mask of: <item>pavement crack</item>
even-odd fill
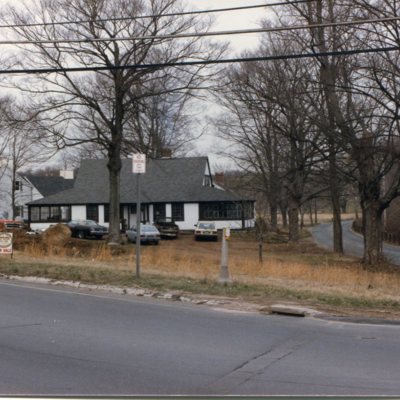
[[[0,330],[7,329],[22,328],[27,327],[40,326],[43,324],[41,323],[35,323],[31,324],[24,324],[14,325],[4,326],[0,326]]]
[[[276,363],[289,356],[300,348],[306,341],[293,340],[289,340],[282,344],[274,347],[246,361],[238,366],[222,377],[213,382],[209,387],[210,390],[215,393],[220,393],[227,394],[237,387],[251,380],[255,377],[262,374],[267,369]]]

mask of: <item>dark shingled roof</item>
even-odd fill
[[[36,176],[38,175],[25,175],[24,177],[29,180],[36,189],[45,197],[50,196],[56,193],[72,188],[74,185],[74,179],[66,179],[62,177]]]
[[[203,181],[208,162],[208,157],[193,157],[194,158],[159,159],[147,161],[146,172],[141,178],[141,202],[145,203],[168,202],[192,202],[215,201],[231,201],[248,200],[240,198],[232,192],[212,187],[203,187]],[[33,202],[29,204],[101,204],[109,204],[109,193],[107,160],[83,160],[73,188]],[[120,203],[137,203],[137,175],[132,173],[132,159],[122,159]]]

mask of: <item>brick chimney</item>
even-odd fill
[[[224,172],[216,172],[214,175],[214,183],[220,186],[224,186]]]

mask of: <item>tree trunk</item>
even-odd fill
[[[282,226],[285,228],[287,228],[288,224],[288,210],[286,206],[281,206],[280,209],[281,209],[282,221]]]
[[[122,165],[120,157],[120,153],[118,149],[110,149],[109,154],[109,158],[107,166],[109,171],[109,187],[110,193],[109,216],[109,233],[108,244],[120,244],[120,173]]]
[[[364,241],[364,252],[363,263],[369,265],[375,265],[380,263],[383,259],[382,236],[382,210],[378,201],[374,200],[370,201],[364,201],[363,207],[363,219]]]
[[[270,230],[274,232],[277,232],[278,228],[278,208],[277,204],[270,204],[270,220],[271,218],[270,226]]]
[[[313,226],[314,224],[313,215],[312,202],[310,202],[309,205],[309,211],[308,209],[309,213],[310,225]]]
[[[334,154],[334,144],[331,148],[331,153],[329,159],[329,178],[331,198],[333,215],[333,250],[338,253],[343,254],[343,241],[341,219],[340,196],[336,164],[336,158]]]
[[[289,211],[288,209],[289,217],[289,242],[298,242],[299,238],[299,206],[296,201],[291,199],[289,202]]]
[[[314,218],[315,224],[318,224],[318,211],[317,200],[315,200],[314,207]]]

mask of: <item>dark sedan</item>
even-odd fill
[[[88,238],[93,238],[100,239],[108,233],[108,229],[105,227],[96,223],[95,221],[89,220],[72,220],[67,224],[71,231],[71,236],[76,237],[81,239]]]
[[[154,226],[159,230],[161,238],[169,238],[173,239],[178,237],[179,232],[179,228],[177,224],[171,219],[173,218],[165,217],[164,218],[160,218],[155,221]]]

